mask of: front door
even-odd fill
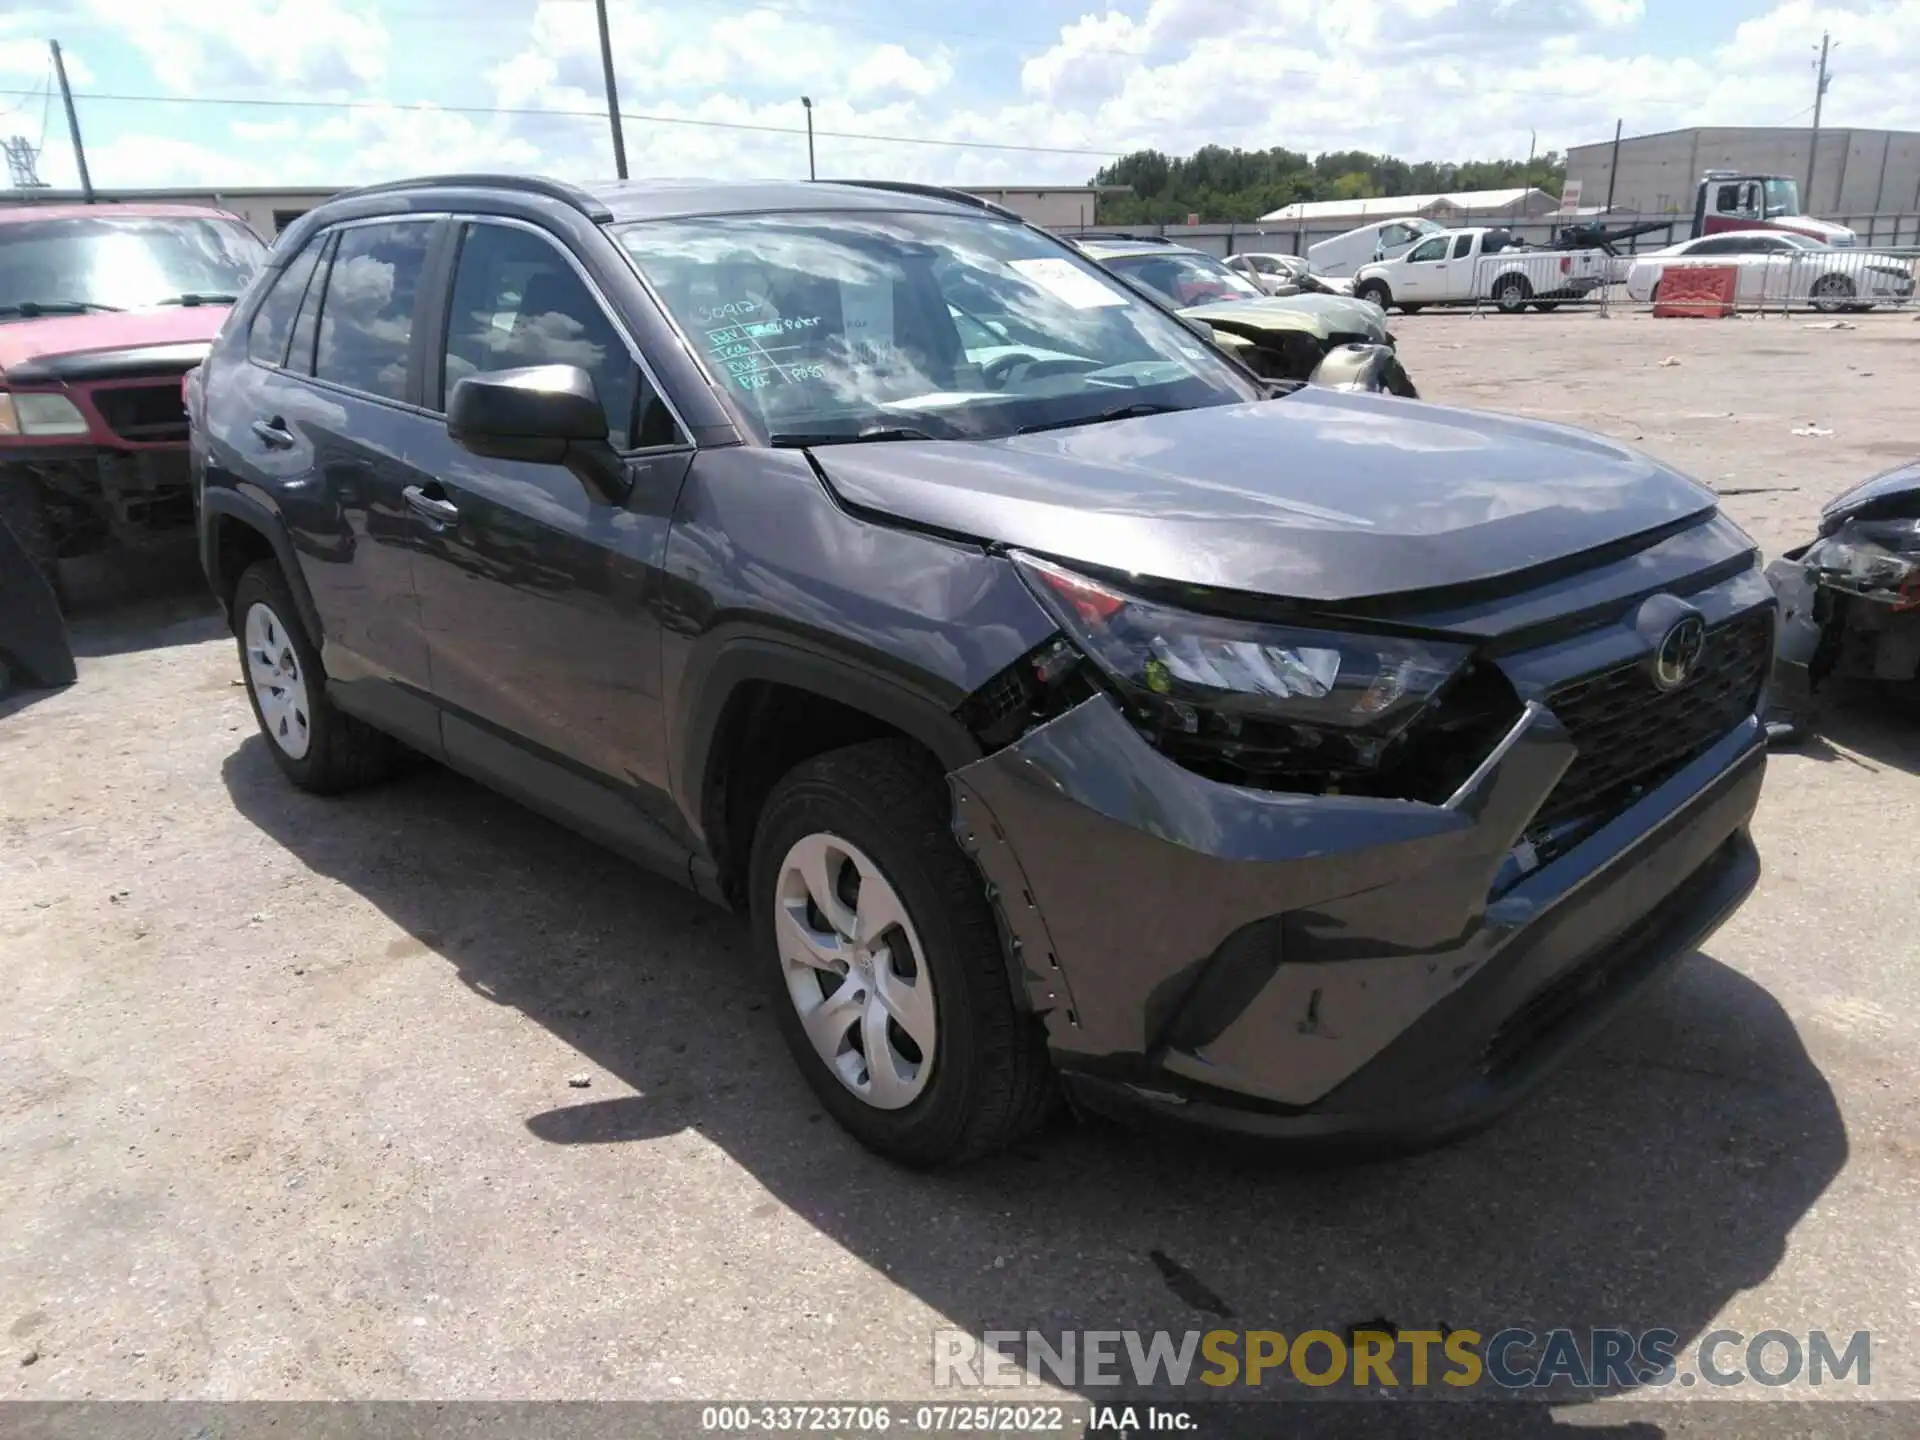
[[[1399,281],[1393,288],[1395,299],[1418,302],[1440,300],[1448,297],[1449,248],[1452,238],[1441,234],[1423,240],[1407,254]]]
[[[444,394],[465,375],[543,364],[577,364],[592,376],[607,414],[610,443],[622,455],[629,493],[607,504],[563,466],[481,459],[455,445],[441,426],[430,427],[415,463],[432,478],[411,497],[421,545],[417,573],[448,758],[522,794],[538,786],[607,785],[660,820],[668,814],[657,594],[671,513],[693,453],[681,425],[655,389],[605,303],[557,238],[518,223],[467,221],[458,249],[431,407],[444,412]],[[583,790],[574,810],[606,800]]]

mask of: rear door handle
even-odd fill
[[[258,439],[270,449],[289,449],[296,443],[294,436],[281,417],[276,416],[271,419],[253,421],[251,427],[252,431]]]
[[[458,507],[446,500],[428,495],[421,486],[406,486],[402,492],[406,504],[419,515],[438,525],[450,525],[457,522],[459,517]]]

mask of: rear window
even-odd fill
[[[354,226],[341,231],[320,311],[315,377],[375,396],[395,400],[405,400],[416,297],[435,221],[417,221]]]
[[[323,241],[316,238],[291,260],[276,278],[253,318],[248,337],[248,354],[251,359],[277,367],[285,363],[290,332],[314,270]]]

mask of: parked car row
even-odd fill
[[[433,756],[743,913],[785,1039],[821,1106],[870,1148],[910,1164],[954,1163],[1031,1132],[1063,1092],[1082,1108],[1306,1144],[1425,1145],[1487,1121],[1714,929],[1756,883],[1749,824],[1766,761],[1757,708],[1773,644],[1774,604],[1754,547],[1705,488],[1611,441],[1539,423],[1255,373],[1205,336],[1268,337],[1273,298],[1157,291],[1149,262],[1184,254],[1077,249],[969,196],[900,184],[635,182],[588,190],[523,176],[462,176],[383,185],[334,197],[285,231],[185,386],[194,508],[206,577],[230,619],[262,747],[293,785],[326,794],[379,780],[405,750]],[[1347,301],[1358,317],[1333,334],[1382,335],[1376,308]],[[1391,351],[1337,346],[1314,373]]]

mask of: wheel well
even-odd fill
[[[223,607],[230,615],[233,596],[241,576],[255,562],[277,558],[271,541],[256,528],[231,515],[221,515],[216,518],[213,540],[214,569],[219,578],[219,598]]]
[[[756,680],[743,683],[726,698],[708,755],[701,816],[722,891],[737,908],[746,906],[746,869],[759,816],[775,784],[797,764],[826,752],[876,739],[893,737],[913,739],[895,726],[863,710],[809,690],[780,683]]]

